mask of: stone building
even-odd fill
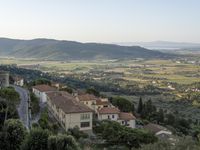
[[[4,71],[0,71],[0,88],[4,87],[8,87],[9,85],[9,72]]]

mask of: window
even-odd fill
[[[87,120],[90,119],[90,114],[81,114],[81,118],[79,119],[83,120]]]
[[[112,118],[115,118],[115,115],[112,115]]]
[[[90,126],[90,122],[81,122],[80,125],[81,128],[88,127]]]
[[[110,116],[108,114],[108,119],[110,119]]]

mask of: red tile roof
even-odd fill
[[[92,112],[94,111],[85,105],[77,101],[73,96],[66,92],[50,92],[48,93],[47,94],[47,95],[50,101],[54,104],[59,108],[63,110],[64,112],[68,114],[69,113],[79,113],[88,112]]]
[[[48,85],[42,84],[43,85],[39,85],[33,86],[33,88],[39,90],[41,92],[46,92],[53,91],[57,91],[57,89]]]
[[[136,119],[135,115],[134,117],[132,113],[120,112],[119,116],[119,120],[132,120]]]
[[[99,114],[119,114],[120,112],[121,111],[117,108],[113,107],[104,107],[98,110]]]
[[[103,101],[99,99],[97,100],[96,101],[96,105],[109,105],[111,103],[108,101]]]
[[[78,95],[78,99],[81,101],[96,101],[98,98],[93,95],[89,94],[80,94],[82,95]]]

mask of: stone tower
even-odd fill
[[[0,88],[4,87],[8,87],[9,85],[9,72],[4,71],[0,71]]]

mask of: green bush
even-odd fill
[[[79,130],[79,129],[76,125],[76,127],[69,129],[68,130],[68,134],[69,134],[76,138],[77,139],[83,138],[87,138],[89,136],[87,134]]]
[[[3,132],[1,134],[0,139],[1,137],[1,142],[4,142],[2,143],[1,143],[0,148],[2,148],[1,145],[2,146],[4,146],[3,149],[6,150],[18,150],[20,147],[25,137],[26,133],[26,131],[23,125],[20,120],[16,119],[8,119],[10,120],[6,120],[5,123],[3,130]]]
[[[31,92],[30,94],[31,106],[31,111],[32,115],[37,115],[35,114],[39,113],[40,109],[39,103],[39,99],[35,96],[35,94]]]

